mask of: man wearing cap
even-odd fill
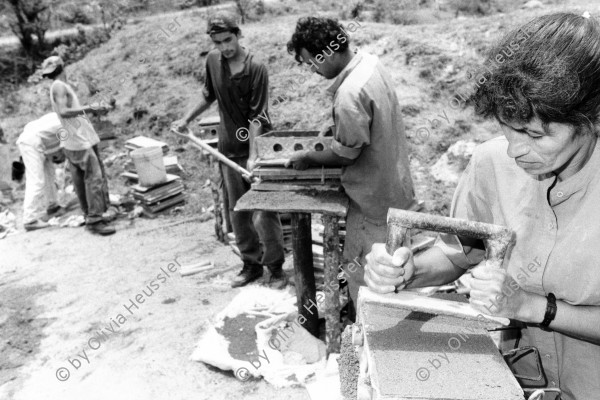
[[[59,138],[65,155],[69,162],[75,190],[86,220],[86,229],[95,234],[108,235],[115,233],[115,229],[102,218],[109,205],[107,180],[97,145],[100,140],[86,114],[91,113],[102,115],[106,114],[113,107],[107,104],[82,106],[75,92],[67,82],[67,77],[63,61],[60,57],[53,56],[43,61],[42,76],[49,78],[54,80],[50,89],[50,98],[53,109],[56,113],[64,129]]]
[[[48,217],[60,215],[63,210],[57,203],[57,195],[55,183],[55,163],[62,163],[65,159],[59,140],[63,129],[60,121],[56,113],[52,112],[26,124],[22,133],[16,141],[25,166],[26,182],[24,202],[23,223],[26,231],[40,229],[50,226],[40,218],[44,213],[44,207]]]
[[[354,318],[353,302],[357,300],[358,287],[365,285],[364,274],[365,257],[375,242],[386,242],[386,218],[389,207],[404,209],[416,207],[414,191],[409,167],[408,148],[403,126],[400,107],[392,80],[376,56],[365,53],[355,53],[349,46],[349,38],[344,28],[335,20],[327,18],[308,17],[298,20],[295,32],[287,45],[288,50],[299,63],[309,65],[310,70],[333,82],[327,90],[334,100],[332,113],[334,125],[330,127],[333,137],[331,148],[322,152],[304,150],[293,153],[286,165],[302,170],[310,166],[342,166],[341,183],[350,200],[346,223],[347,233],[344,248],[344,258],[347,264],[342,275],[348,283],[350,298],[350,319]],[[348,31],[353,32],[354,23],[350,23]]]
[[[209,18],[207,32],[210,36],[216,48],[208,54],[206,62],[206,77],[199,103],[180,120],[173,123],[173,129],[182,130],[194,119],[207,109],[216,100],[219,106],[220,124],[218,150],[233,161],[245,168],[251,169],[255,156],[251,144],[253,138],[271,128],[268,113],[268,76],[266,67],[254,59],[252,54],[240,45],[241,32],[235,18],[232,14],[221,12]],[[278,214],[273,212],[239,212],[233,210],[238,199],[251,188],[239,173],[221,163],[221,168],[227,193],[232,225],[244,265],[242,270],[232,283],[232,287],[243,286],[260,278],[263,274],[263,266],[267,266],[270,272],[268,283],[272,288],[284,288],[288,280],[282,269],[284,258],[282,231]]]

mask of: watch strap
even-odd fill
[[[549,327],[550,323],[554,320],[557,312],[556,299],[555,295],[553,293],[549,293],[547,297],[547,304],[544,318],[542,322],[539,326],[542,330],[550,331]]]

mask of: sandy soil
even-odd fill
[[[0,242],[0,398],[17,400],[54,399],[229,399],[233,398],[256,399],[309,399],[303,388],[275,389],[260,379],[241,383],[233,375],[188,359],[210,316],[222,309],[237,292],[229,287],[229,279],[239,270],[241,263],[228,246],[223,246],[214,239],[213,221],[172,224],[186,220],[160,218],[155,220],[118,221],[118,233],[110,237],[93,236],[82,228],[54,228],[12,236]],[[216,265],[215,272],[184,277],[169,271],[201,259],[212,259]],[[135,308],[129,302],[142,293],[144,303]]]
[[[238,291],[230,289],[228,281],[242,265],[229,249],[214,240],[212,221],[187,223],[164,228],[178,219],[119,221],[117,234],[107,238],[94,237],[81,228],[63,229],[55,228],[32,233],[22,233],[0,241],[0,399],[128,399],[309,399],[303,388],[277,390],[262,381],[238,382],[230,371],[226,373],[188,360],[208,318],[226,305]],[[454,186],[434,181],[428,170],[454,141],[464,139],[480,142],[500,133],[495,125],[474,118],[470,109],[451,110],[447,101],[470,85],[465,72],[477,66],[491,43],[508,28],[540,14],[566,9],[599,14],[600,6],[590,0],[546,1],[544,8],[528,10],[510,9],[505,13],[479,18],[461,17],[430,24],[403,26],[365,21],[352,39],[355,47],[379,55],[396,85],[409,141],[412,171],[418,198],[424,200],[427,212],[447,214]],[[198,152],[167,133],[169,124],[183,113],[195,99],[204,77],[204,58],[199,55],[213,48],[204,32],[204,21],[194,12],[182,13],[181,26],[166,43],[156,40],[156,32],[173,21],[169,14],[134,24],[128,24],[110,40],[68,68],[84,103],[90,98],[94,87],[101,91],[114,90],[118,109],[94,123],[99,132],[112,132],[118,137],[103,153],[104,160],[123,151],[123,141],[140,134],[167,141],[186,170],[185,181],[190,198],[183,218],[188,218],[211,204],[210,189],[203,186],[210,173],[198,160]],[[260,21],[244,25],[244,41],[266,64],[270,74],[271,98],[286,96],[285,106],[270,110],[277,129],[317,129],[331,118],[331,99],[324,93],[328,83],[314,75],[304,76],[284,48],[299,15],[339,15],[338,3],[330,4],[326,12],[312,2],[303,2],[301,11],[283,4]],[[25,123],[49,110],[46,82],[26,86],[0,102],[3,129],[13,144]],[[184,265],[207,257],[215,262],[218,274],[183,277],[168,271],[168,266]],[[116,178],[123,171],[124,157],[107,166],[112,193],[124,194]],[[150,294],[149,284],[160,285],[132,314],[122,307],[144,291]],[[431,129],[431,137],[419,138],[415,133],[424,127]],[[131,71],[124,84],[114,85],[114,81]],[[10,209],[17,214],[22,204],[16,204]],[[19,158],[15,146],[10,159]]]

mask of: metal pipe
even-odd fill
[[[208,152],[220,161],[233,169],[239,173],[251,182],[256,179],[251,172],[245,169],[233,161],[229,159],[217,150],[216,150],[206,143],[194,136],[190,129],[187,127],[187,133],[180,132],[174,129],[169,129],[174,133],[189,140],[194,144],[198,146],[202,149]]]
[[[407,240],[405,237],[411,228],[421,229],[483,240],[486,248],[486,256],[488,264],[500,268],[505,255],[514,237],[514,232],[508,228],[498,225],[439,216],[398,209],[390,208],[387,215],[388,231],[386,247],[390,255]]]

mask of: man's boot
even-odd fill
[[[117,230],[112,226],[103,221],[100,221],[92,224],[86,224],[86,229],[90,231],[91,233],[98,234],[104,236],[114,234]]]
[[[37,220],[24,224],[24,227],[26,231],[31,231],[46,228],[50,226],[49,224],[43,221],[39,220]]]
[[[270,270],[270,275],[269,279],[266,284],[273,289],[282,289],[286,287],[289,282],[287,276],[283,270],[281,265],[277,266],[268,266],[269,272]]]
[[[242,271],[235,277],[233,279],[231,285],[232,288],[241,287],[246,285],[262,277],[263,273],[263,269],[261,265],[254,265],[244,264]]]
[[[47,209],[47,216],[50,218],[63,216],[67,211],[64,207],[60,207],[62,206],[55,204],[51,204]]]

